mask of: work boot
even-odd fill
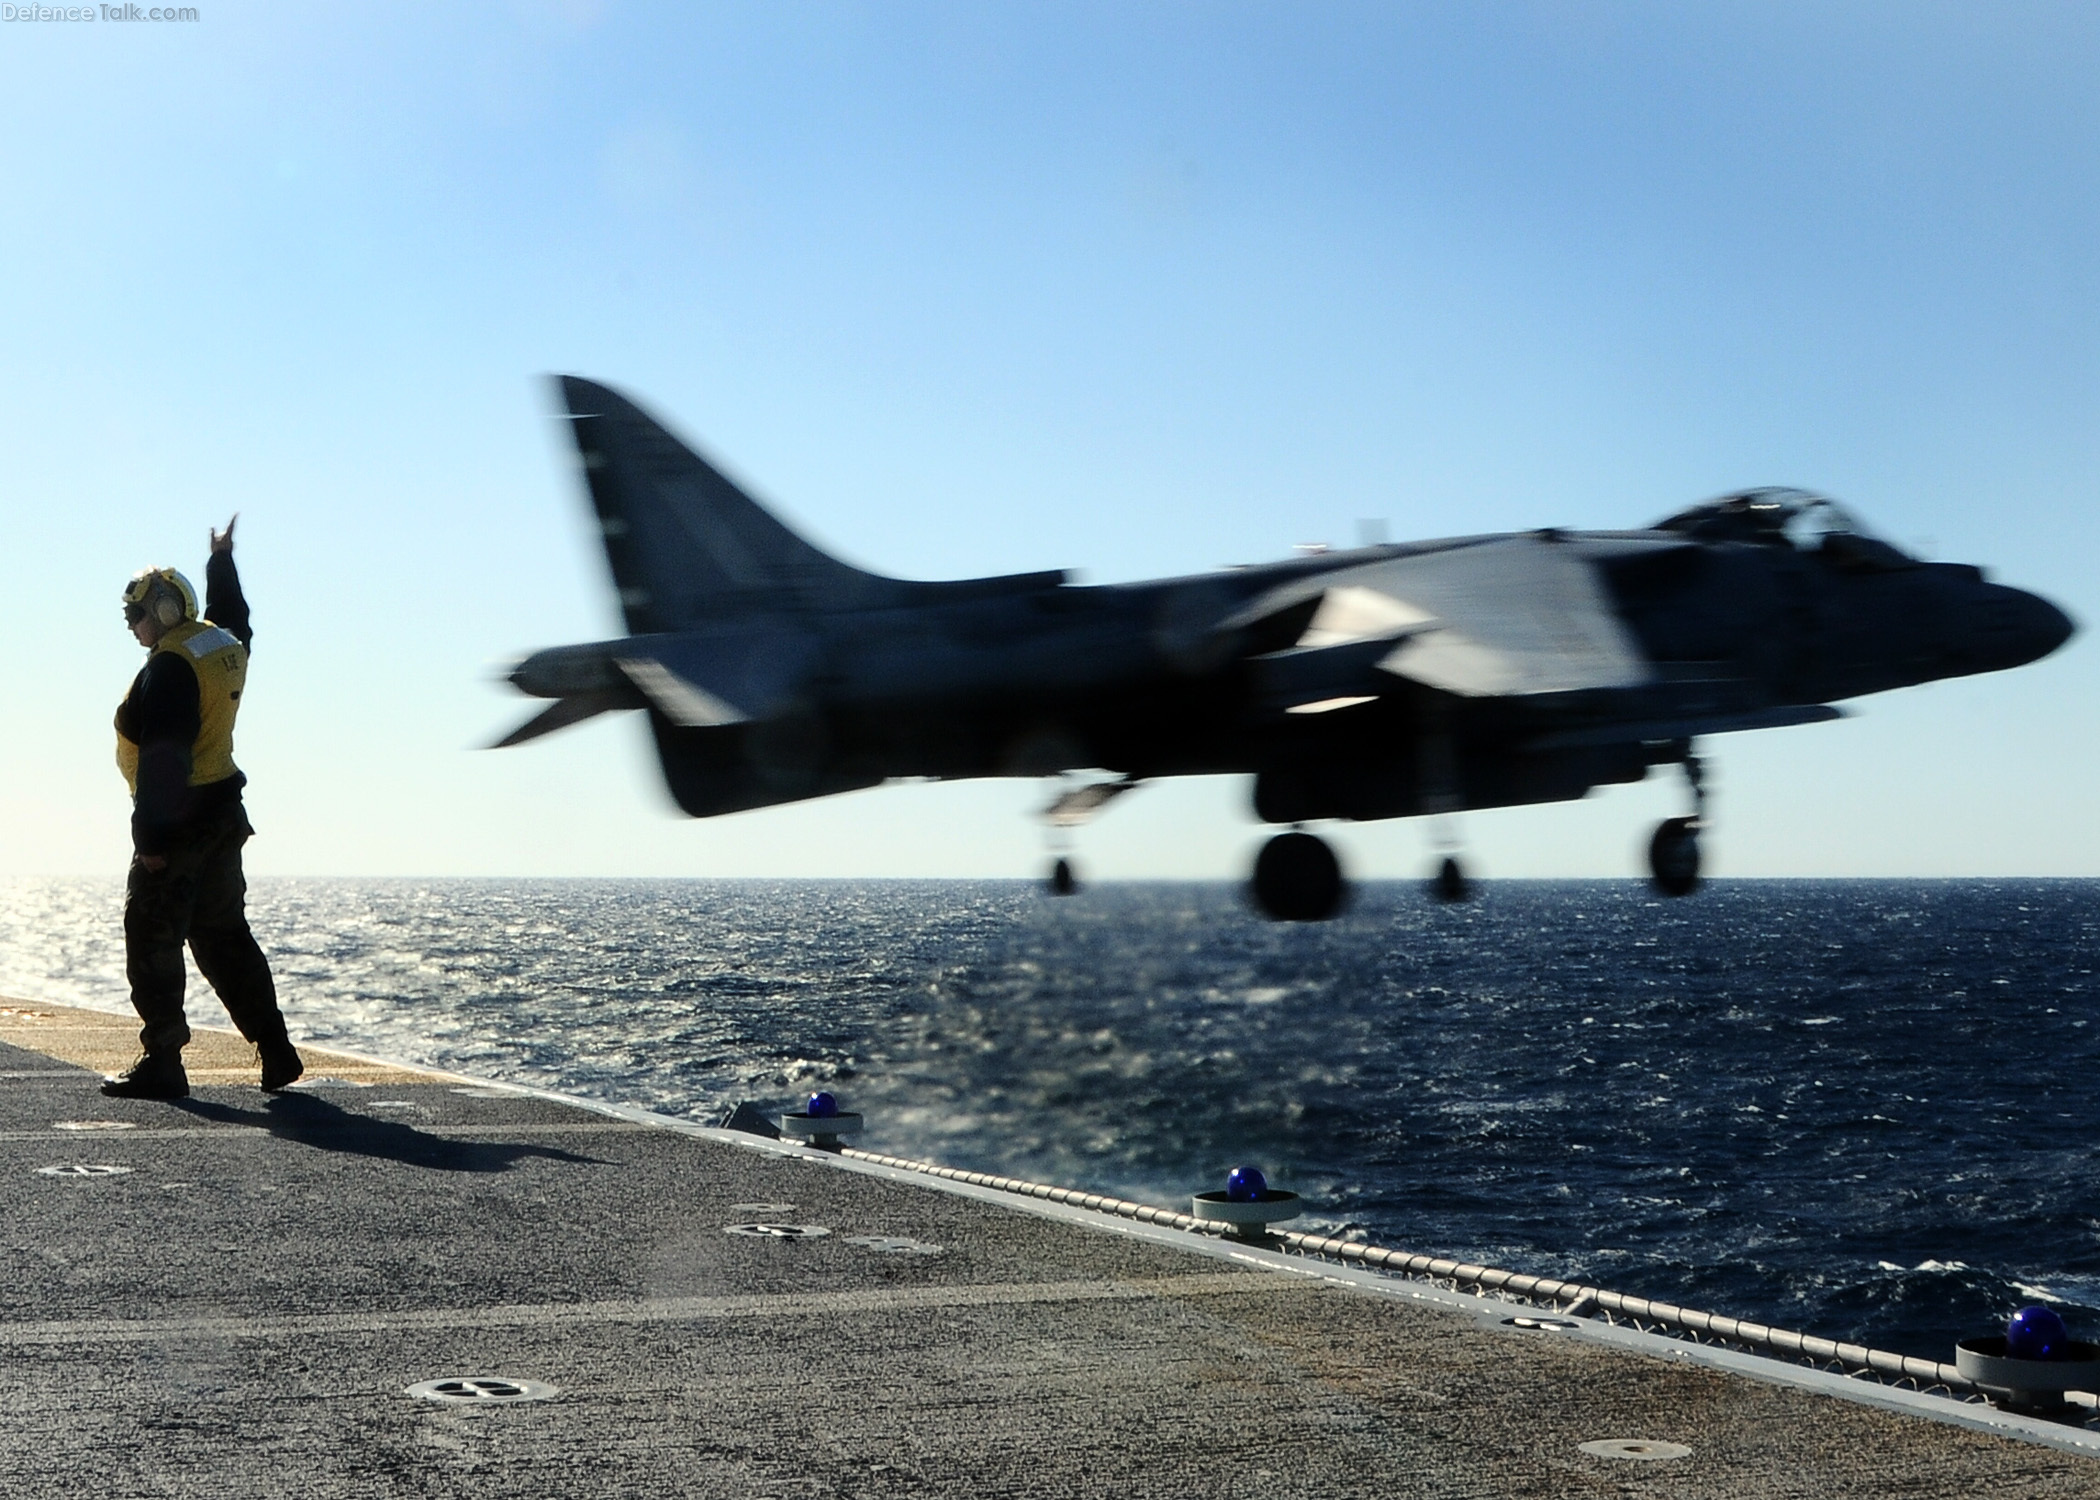
[[[185,1071],[179,1053],[148,1053],[144,1055],[124,1073],[103,1079],[99,1091],[109,1097],[171,1100],[187,1096],[190,1091]]]
[[[302,1060],[291,1042],[287,1038],[259,1044],[261,1063],[261,1089],[272,1094],[283,1090],[302,1076],[304,1069]]]

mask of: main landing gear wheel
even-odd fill
[[[1069,896],[1077,893],[1080,884],[1068,859],[1060,857],[1055,860],[1047,881],[1048,891],[1055,896]]]
[[[1327,920],[1340,913],[1348,890],[1332,848],[1315,835],[1295,830],[1271,838],[1260,851],[1252,876],[1251,891],[1256,906],[1273,920],[1310,922]]]
[[[1700,853],[1698,843],[1698,819],[1685,817],[1667,819],[1659,825],[1650,843],[1649,860],[1654,889],[1666,897],[1683,897],[1696,890],[1700,882]]]
[[[1471,899],[1473,891],[1461,865],[1455,856],[1447,856],[1442,861],[1436,874],[1429,883],[1430,894],[1437,901],[1448,904],[1465,902]]]

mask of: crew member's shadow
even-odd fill
[[[176,1108],[217,1123],[263,1128],[276,1137],[321,1150],[384,1159],[433,1170],[476,1173],[505,1171],[522,1159],[539,1157],[567,1163],[601,1165],[606,1162],[549,1146],[478,1139],[463,1140],[429,1133],[402,1122],[356,1114],[313,1094],[301,1092],[272,1095],[259,1111],[191,1097],[174,1102]]]

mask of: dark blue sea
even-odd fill
[[[1176,1205],[1245,1162],[1315,1205],[1302,1226],[1541,1272],[1939,1359],[2025,1302],[2054,1301],[2082,1336],[2100,1336],[2099,1027],[2100,881],[1715,882],[1689,901],[1660,902],[1634,882],[1489,882],[1469,906],[1435,907],[1412,884],[1366,886],[1343,921],[1311,927],[1266,924],[1227,885],[1104,885],[1062,902],[1019,883],[257,881],[251,907],[298,1033],[315,1040],[709,1120],[740,1099],[780,1108],[823,1086],[869,1116],[868,1147]],[[0,886],[0,994],[123,1008],[114,882],[19,880]],[[222,1019],[200,986],[197,1019]]]

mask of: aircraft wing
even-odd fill
[[[1376,701],[1400,678],[1462,697],[1531,700],[1545,713],[1545,725],[1524,747],[1533,753],[1685,738],[1828,721],[1844,715],[1829,704],[1774,705],[1745,696],[1747,685],[1723,663],[1655,666],[1620,619],[1592,564],[1593,546],[1529,534],[1468,541],[1306,578],[1269,593],[1225,623],[1229,626],[1286,618],[1291,610],[1308,619],[1294,646],[1257,658],[1265,699],[1288,714],[1320,714]]]
[[[1377,561],[1297,581],[1258,600],[1227,623],[1244,625],[1320,596],[1310,622],[1287,656],[1338,653],[1383,673],[1464,697],[1529,696],[1635,688],[1652,683],[1657,674],[1614,609],[1594,567],[1578,546],[1529,533],[1489,539]],[[1284,675],[1331,683],[1332,675],[1311,663],[1279,664]]]

